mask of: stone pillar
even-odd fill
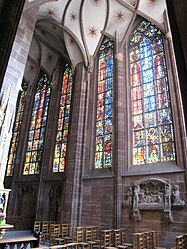
[[[3,182],[5,174],[8,152],[11,138],[12,134],[12,129],[14,118],[17,98],[19,90],[20,90],[25,68],[26,63],[34,30],[39,8],[39,6],[34,6],[36,7],[30,8],[23,12],[17,31],[12,49],[8,63],[0,95],[0,99],[3,99],[3,103],[1,103],[0,110],[1,115],[0,126],[0,188],[3,188]]]
[[[124,99],[127,99],[125,95],[125,80],[123,70],[124,72],[124,67],[123,60],[124,62],[123,54],[117,52],[115,55],[114,60],[115,58],[114,67],[115,65],[114,71],[116,72],[114,76],[115,78],[115,84],[116,86],[114,94],[115,98],[114,103],[116,103],[115,106],[116,119],[115,126],[116,131],[115,144],[115,151],[114,153],[115,157],[114,159],[116,166],[114,166],[115,182],[115,206],[114,223],[117,228],[122,226],[121,225],[121,219],[122,197],[122,178],[121,176],[124,165],[124,160],[126,157],[124,153],[124,140],[125,142],[124,135],[125,128],[128,125],[124,125],[125,110]]]
[[[64,222],[69,222],[75,226],[80,225],[81,221],[79,217],[81,217],[82,207],[82,168],[84,159],[84,145],[85,123],[86,101],[87,94],[86,96],[87,88],[86,71],[84,67],[83,63],[77,66],[75,81],[75,85],[73,101],[72,118],[71,122],[70,139],[68,142],[69,145],[68,150],[67,171],[66,185],[64,203],[65,201],[64,208]]]

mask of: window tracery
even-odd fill
[[[24,81],[23,80],[22,87],[22,91],[20,91],[20,96],[17,110],[15,120],[13,132],[10,147],[8,159],[7,166],[6,176],[12,176],[15,164],[17,148],[19,140],[20,135],[20,131],[22,122],[25,105],[25,100],[27,93],[27,83]]]
[[[109,38],[105,38],[100,48],[99,52],[98,75],[98,80],[97,97],[98,95],[97,104],[96,130],[96,139],[95,162],[95,169],[106,168],[110,168],[112,165],[112,124],[113,112],[112,108],[113,100],[113,47],[113,43]]]
[[[72,83],[73,85],[72,71],[69,65],[67,63],[63,77],[62,92],[61,91],[60,107],[59,112],[58,125],[56,139],[55,151],[54,155],[53,168],[53,173],[58,172],[64,172],[65,164],[66,153],[67,149],[68,132],[69,124],[70,112],[72,93]]]
[[[28,141],[25,161],[24,166],[23,175],[28,175],[39,174],[40,172],[42,160],[43,148],[46,129],[47,120],[48,108],[50,99],[51,89],[49,79],[45,73],[44,72],[38,83],[36,91],[34,97],[34,103],[32,111],[32,115],[30,125]]]
[[[147,21],[142,21],[138,28],[134,32],[130,40],[130,70],[131,92],[133,137],[133,165],[146,164],[167,161],[175,161],[175,151],[174,138],[172,114],[170,99],[169,86],[167,71],[162,34],[158,28]]]

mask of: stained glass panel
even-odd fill
[[[24,166],[23,175],[28,175],[39,174],[40,172],[42,160],[43,146],[45,136],[46,126],[47,117],[51,91],[49,79],[45,73],[44,72],[38,83],[35,94],[34,98],[34,102],[31,119],[30,126],[28,142],[27,147],[26,157]]]
[[[60,104],[58,122],[57,132],[56,139],[56,143],[54,155],[53,166],[53,173],[58,172],[64,172],[65,166],[65,162],[67,146],[68,136],[69,123],[70,111],[71,104],[72,90],[72,85],[73,81],[72,76],[72,71],[69,65],[66,65],[63,77],[62,89],[61,94]]]
[[[113,91],[112,93],[113,87],[113,43],[109,38],[105,38],[100,48],[99,53],[98,79],[98,87],[97,92],[98,96],[97,103],[96,129],[96,141],[95,164],[95,169],[106,168],[110,168],[112,165],[112,121],[113,113],[112,109],[113,97]]]
[[[169,88],[163,42],[161,32],[157,27],[146,21],[143,21],[140,25],[134,32],[132,37],[130,40],[130,69],[131,91],[133,138],[133,164],[137,165],[141,164],[152,163],[175,160],[175,151],[173,127]]]
[[[27,93],[27,85],[25,81],[23,81],[22,85],[22,89],[24,89],[20,92],[20,96],[17,111],[15,119],[14,127],[13,132],[10,148],[9,153],[8,159],[7,166],[6,176],[11,176],[13,175],[13,171],[15,164],[16,154],[18,142],[19,142],[20,130],[22,122],[24,110],[25,104],[25,100]]]

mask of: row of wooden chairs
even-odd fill
[[[132,244],[127,243],[126,240],[126,230],[125,228],[121,228],[119,229],[113,229],[105,230],[101,230],[100,242],[99,247],[102,248],[118,248],[123,249],[132,248]]]
[[[79,248],[81,247],[82,249],[87,248],[91,249],[93,248],[97,249],[98,248],[122,248],[120,249],[132,248],[132,244],[127,244],[126,241],[126,229],[117,229],[101,230],[100,238],[98,238],[97,233],[97,227],[91,226],[88,226],[84,227],[76,227],[75,230],[75,236],[71,243],[66,243],[62,245],[54,245],[50,247],[51,249],[75,247],[73,248]]]
[[[55,222],[53,221],[35,221],[34,224],[34,233],[39,232],[37,231],[41,232],[41,241],[45,242],[48,241],[53,241],[57,239],[62,242],[67,242],[65,243],[72,241],[73,227],[72,225],[68,224],[55,224]]]
[[[34,223],[34,231],[41,231],[42,233],[41,237],[41,241],[45,242],[48,241],[51,245],[55,246],[59,244],[67,247],[71,246],[72,247],[81,246],[82,248],[86,247],[91,248],[98,248],[117,247],[121,249],[132,248],[132,244],[126,244],[126,228],[116,229],[101,230],[100,236],[98,236],[98,226],[83,226],[75,227],[69,224],[55,224],[55,222],[43,221],[44,222],[36,221]]]
[[[55,222],[46,221],[40,222],[35,220],[34,227],[34,231],[38,230],[42,232],[41,239],[44,242],[48,241],[52,247],[51,249],[60,248],[63,244],[63,248],[75,247],[76,248],[82,247],[83,249],[86,248],[102,248],[113,249],[117,248],[122,249],[165,249],[164,247],[159,247],[158,233],[155,231],[149,231],[138,233],[133,233],[133,239],[132,243],[127,243],[126,238],[126,228],[101,230],[99,238],[98,235],[98,227],[94,226],[81,226],[75,227],[70,224],[55,224]],[[179,236],[176,245],[180,244],[184,244],[183,237]],[[176,246],[175,249],[187,249],[184,247],[178,247]],[[184,235],[185,241],[187,240]]]
[[[146,232],[134,233],[133,236],[133,249],[165,249],[165,247],[160,247],[159,245],[158,232],[156,231],[144,231]]]
[[[47,241],[51,243],[49,244],[56,244],[54,243],[61,244],[65,244],[74,242],[75,243],[89,241],[90,244],[94,244],[93,240],[96,240],[97,236],[97,229],[99,229],[95,226],[81,227],[74,227],[73,225],[69,224],[55,224],[54,222],[42,221],[44,222],[36,221],[34,223],[34,232],[39,231],[41,231],[41,241],[45,242]]]

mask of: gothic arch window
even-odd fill
[[[98,77],[97,96],[97,100],[96,123],[96,142],[95,147],[96,145],[95,154],[95,169],[108,168],[112,167],[112,130],[113,108],[112,109],[113,101],[113,52],[114,46],[113,41],[106,37],[105,37],[101,46],[99,50],[98,67]]]
[[[61,94],[60,103],[57,133],[56,138],[56,142],[54,155],[53,168],[53,173],[58,172],[64,172],[65,165],[65,161],[67,149],[68,131],[69,126],[70,110],[71,107],[72,89],[73,80],[72,75],[72,71],[68,63],[65,67],[63,78]]]
[[[41,169],[42,157],[44,141],[45,136],[47,119],[48,109],[50,99],[51,89],[49,80],[46,74],[44,72],[37,85],[37,86],[34,97],[34,103],[32,111],[32,115],[30,125],[28,141],[25,161],[24,166],[23,175],[28,175],[39,174]]]
[[[167,161],[175,161],[175,151],[174,138],[172,114],[169,87],[167,69],[164,51],[164,45],[161,31],[154,25],[147,21],[142,21],[140,25],[135,30],[130,40],[130,70],[131,92],[132,114],[133,151],[133,165],[146,164]]]
[[[6,176],[12,176],[15,164],[17,148],[19,140],[20,135],[20,131],[22,122],[25,105],[25,100],[27,93],[27,83],[24,81],[23,80],[22,86],[22,90],[20,91],[18,99],[19,99],[17,106],[17,110],[15,118],[13,132],[10,147],[8,159],[7,166]]]

